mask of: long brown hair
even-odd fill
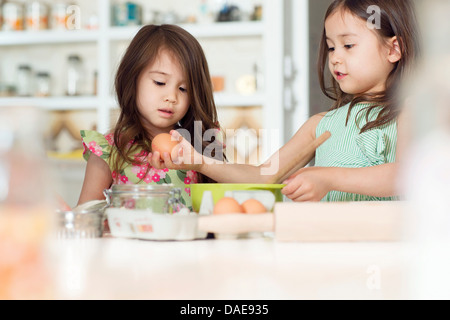
[[[184,71],[190,104],[188,111],[180,123],[181,128],[186,129],[194,140],[202,143],[193,143],[194,147],[198,145],[203,149],[197,151],[202,153],[205,148],[212,143],[216,145],[213,149],[222,151],[215,155],[219,160],[224,158],[222,147],[219,141],[203,141],[203,133],[209,129],[219,129],[217,112],[214,100],[211,79],[206,58],[202,48],[198,41],[188,32],[182,28],[174,25],[147,25],[142,27],[132,40],[124,55],[118,68],[115,80],[115,87],[120,109],[120,114],[114,129],[114,141],[117,148],[112,158],[114,171],[119,172],[126,163],[130,163],[135,160],[131,157],[134,150],[141,148],[151,152],[151,142],[153,138],[147,134],[141,121],[141,117],[137,105],[137,85],[138,79],[142,72],[149,64],[153,63],[161,50],[165,49],[172,53],[179,62]],[[202,127],[202,132],[194,132],[194,121],[201,121]],[[200,175],[200,181],[211,182],[209,178]],[[135,142],[130,149],[130,141]]]
[[[379,93],[351,95],[342,91],[335,79],[331,76],[331,86],[327,86],[325,73],[328,68],[328,47],[326,39],[326,32],[324,27],[320,44],[318,65],[319,81],[322,90],[327,97],[335,101],[330,111],[350,103],[350,107],[347,117],[348,122],[352,108],[359,102],[369,102],[370,106],[365,109],[367,123],[361,128],[362,132],[387,124],[396,119],[401,110],[398,92],[401,82],[410,72],[419,53],[419,46],[417,24],[413,3],[409,0],[334,0],[329,7],[325,15],[324,22],[331,15],[339,10],[344,10],[366,21],[371,18],[369,7],[375,5],[381,9],[380,26],[374,29],[382,41],[397,36],[401,53],[401,59],[397,62],[387,79],[385,91]],[[374,109],[382,107],[375,121],[368,121],[370,112]]]

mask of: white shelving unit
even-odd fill
[[[111,65],[112,49],[117,43],[130,41],[137,32],[140,27],[111,27],[111,6],[114,0],[97,0],[97,11],[99,22],[98,30],[75,30],[59,31],[55,30],[35,31],[20,31],[12,32],[0,31],[0,47],[12,47],[25,48],[50,45],[76,45],[88,44],[95,45],[97,50],[96,65],[98,73],[97,96],[68,97],[28,98],[14,97],[0,98],[0,107],[13,106],[33,106],[49,110],[84,110],[90,109],[97,110],[97,127],[100,132],[106,132],[110,126],[110,110],[116,107],[115,98],[111,95],[114,71]],[[263,40],[263,63],[265,90],[252,95],[247,96],[234,93],[221,92],[216,94],[216,103],[218,107],[241,106],[263,106],[264,128],[268,130],[282,130],[283,124],[283,29],[284,1],[262,0],[264,16],[262,21],[212,23],[207,25],[199,24],[186,24],[181,26],[191,33],[201,41],[205,39],[224,39],[228,41],[238,38],[257,38]],[[282,133],[279,140],[267,150],[268,154],[274,151],[282,144]]]

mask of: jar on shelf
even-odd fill
[[[7,2],[3,4],[3,20],[2,29],[5,31],[18,31],[24,29],[24,12],[22,4],[13,2]]]
[[[47,5],[39,1],[32,1],[27,5],[26,12],[26,29],[31,30],[41,30],[48,29],[48,17],[49,11]]]
[[[68,57],[67,72],[67,89],[66,94],[69,96],[76,96],[81,94],[81,81],[82,65],[82,61],[80,55],[73,54]]]
[[[32,94],[32,70],[30,66],[25,64],[21,64],[23,65],[19,65],[18,69],[17,78],[17,95],[20,96],[24,97],[31,96]]]
[[[53,29],[60,30],[64,30],[66,29],[67,17],[67,4],[62,2],[59,2],[52,5],[51,12],[50,27]]]
[[[36,90],[35,95],[39,97],[46,97],[50,95],[50,74],[47,72],[38,72],[36,75]]]

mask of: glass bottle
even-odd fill
[[[32,1],[27,5],[26,12],[26,28],[29,30],[43,30],[48,28],[48,17],[49,11],[46,4],[39,1]]]
[[[38,72],[36,75],[36,91],[35,95],[39,97],[46,97],[50,95],[50,74],[46,72]]]
[[[82,61],[80,55],[73,54],[68,57],[67,72],[67,89],[66,94],[69,96],[76,96],[81,94],[80,86],[81,84]]]
[[[19,65],[18,69],[17,80],[17,95],[20,96],[24,97],[31,96],[32,92],[32,71],[30,66],[28,65],[22,64],[24,65]]]

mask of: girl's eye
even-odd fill
[[[182,92],[187,92],[187,89],[182,87],[181,87],[178,89]]]
[[[166,84],[162,82],[160,82],[155,80],[154,83],[158,86],[163,86]]]
[[[334,47],[329,47],[328,50],[328,52],[333,52],[334,51]]]
[[[350,49],[354,47],[354,45],[352,44],[348,45],[343,46],[347,49]]]

